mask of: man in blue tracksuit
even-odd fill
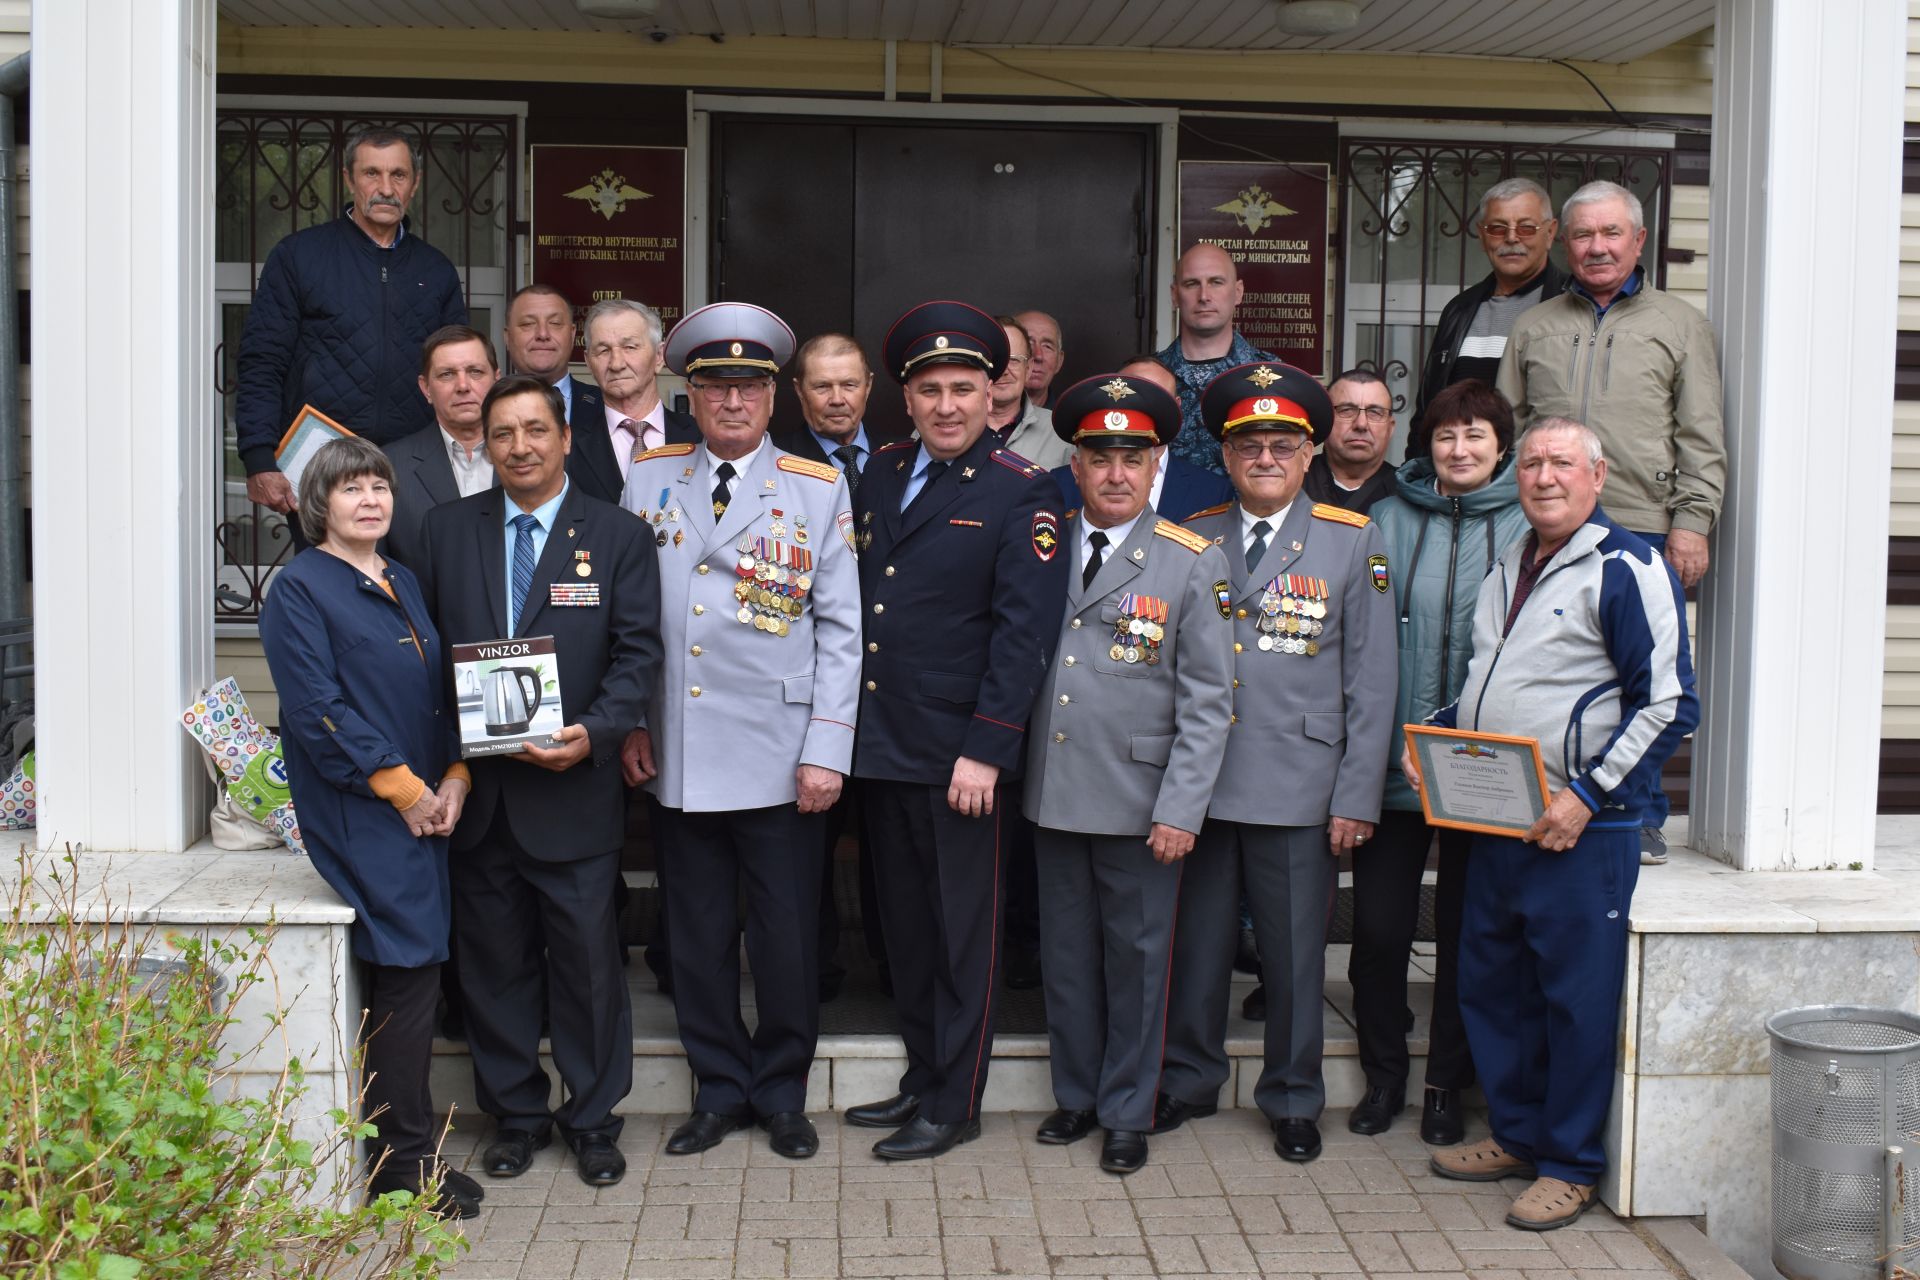
[[[1462,1019],[1489,1104],[1492,1138],[1434,1153],[1431,1165],[1440,1176],[1469,1181],[1533,1178],[1506,1216],[1510,1226],[1536,1231],[1565,1226],[1590,1207],[1605,1160],[1602,1137],[1610,1100],[1631,898],[1639,869],[1638,820],[1667,760],[1699,718],[1681,588],[1671,568],[1643,539],[1615,524],[1598,506],[1607,471],[1599,439],[1584,424],[1545,417],[1520,438],[1516,464],[1520,501],[1532,530],[1501,558],[1481,590],[1474,622],[1474,654],[1459,699],[1430,718],[1436,725],[1537,739],[1551,793],[1547,811],[1523,839],[1476,835],[1466,891],[1458,976]],[[1406,776],[1420,786],[1413,760]]]

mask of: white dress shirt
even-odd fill
[[[1294,501],[1298,501],[1297,494],[1295,499],[1270,516],[1257,516],[1242,507],[1242,546],[1243,554],[1254,538],[1254,525],[1263,521],[1270,527],[1266,537],[1267,546],[1271,547],[1291,509]],[[1251,573],[1257,566],[1249,563],[1248,568]]]
[[[1121,523],[1106,529],[1098,529],[1085,517],[1084,508],[1079,522],[1081,526],[1079,567],[1082,572],[1091,559],[1091,535],[1097,531],[1103,533],[1108,541],[1103,551],[1102,565],[1112,558],[1130,535],[1132,529],[1141,517],[1140,513]]]
[[[494,481],[493,467],[483,439],[470,453],[465,446],[443,427],[439,427],[459,494],[463,498],[490,489]]]

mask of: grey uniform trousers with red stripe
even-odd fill
[[[1040,827],[1036,835],[1041,944],[1053,1091],[1058,1108],[1093,1112],[1108,1131],[1151,1131],[1162,1063],[1170,961],[1182,866],[1155,861],[1144,836],[1088,835]]]
[[[976,1116],[988,1075],[998,980],[1004,850],[1001,825],[1014,796],[1005,784],[996,789],[992,816],[965,817],[948,806],[946,785],[863,779],[860,786],[874,849],[874,873],[895,994],[896,1011],[909,1061],[899,1091],[921,1098],[920,1116],[935,1123],[957,1123]]]

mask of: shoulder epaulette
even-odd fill
[[[1229,510],[1232,502],[1226,502],[1194,513],[1186,518],[1182,523],[1190,523],[1196,520],[1221,514]]]
[[[1370,524],[1370,518],[1366,515],[1328,504],[1316,503],[1311,507],[1311,515],[1316,518],[1345,524],[1358,528],[1363,528]]]
[[[876,455],[903,449],[916,448],[918,444],[917,440],[910,438],[889,443],[874,451]]]
[[[696,445],[692,443],[676,443],[662,445],[636,454],[631,461],[636,463],[657,458],[679,457],[689,455],[695,451]]]
[[[841,473],[830,464],[820,462],[790,454],[782,453],[776,459],[776,467],[781,470],[810,477],[830,483],[838,479]]]
[[[1200,554],[1213,545],[1210,541],[1200,535],[1164,519],[1158,519],[1154,531],[1157,536],[1167,538],[1186,548],[1195,554]]]
[[[1011,450],[1000,448],[993,451],[991,455],[993,460],[1024,476],[1031,478],[1048,475],[1045,469]]]
[[[1077,507],[1066,509],[1063,515],[1063,519],[1070,521],[1078,517],[1081,509]]]

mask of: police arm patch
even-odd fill
[[[1369,557],[1370,579],[1375,590],[1385,594],[1389,589],[1388,559],[1385,555],[1376,554]]]
[[[1033,549],[1038,559],[1049,563],[1059,551],[1059,523],[1054,513],[1037,509],[1032,518],[1031,538]]]
[[[1213,590],[1220,616],[1224,619],[1229,619],[1231,615],[1231,603],[1232,597],[1229,583],[1225,580],[1217,580],[1213,585]]]

